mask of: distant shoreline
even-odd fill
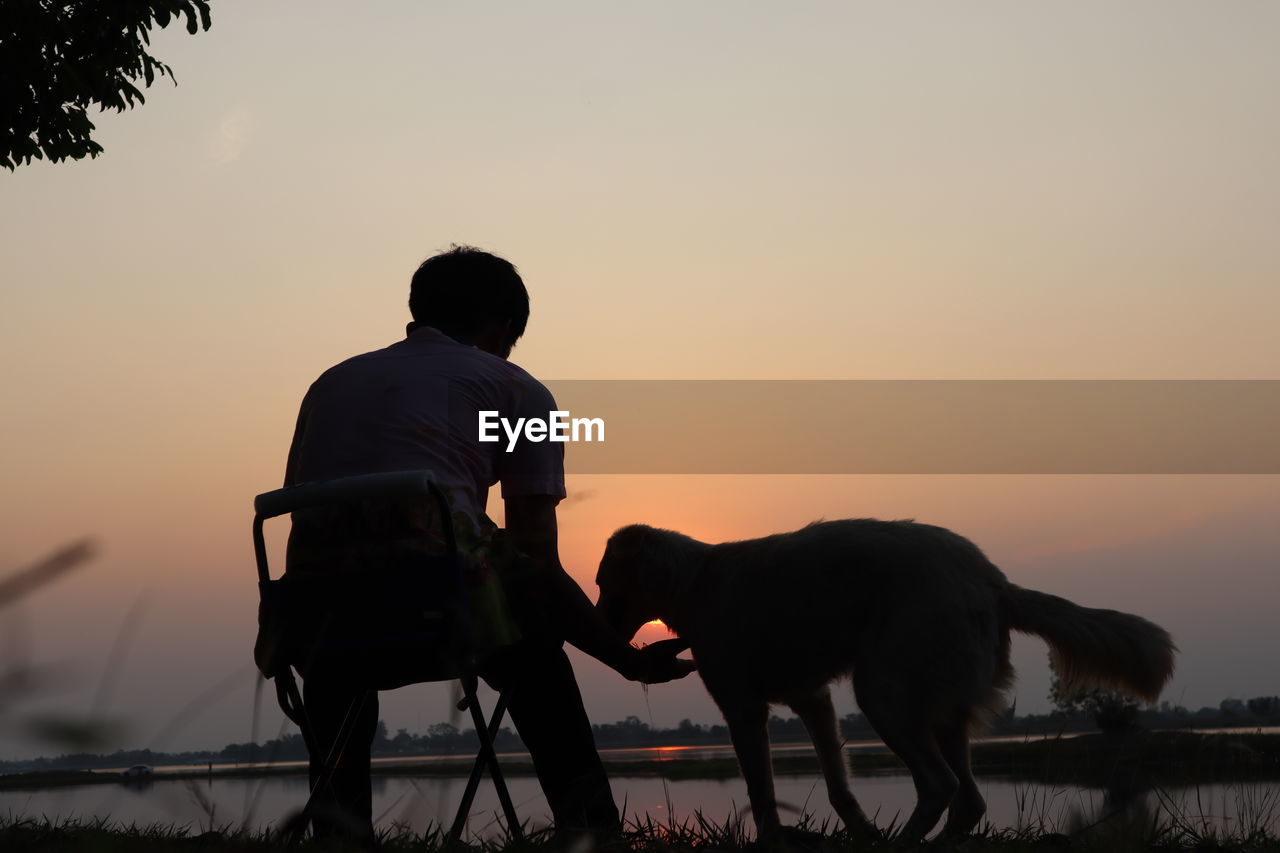
[[[1139,731],[1124,735],[1086,733],[1054,738],[1032,737],[1025,739],[994,738],[972,745],[975,774],[1079,785],[1083,787],[1104,787],[1121,774],[1163,785],[1250,779],[1280,779],[1280,734],[1260,733],[1253,727],[1214,733],[1187,731]],[[0,790],[34,790],[83,785],[146,785],[169,781],[306,776],[306,763],[293,761],[269,765],[168,767],[142,778],[124,779],[117,769],[41,771],[0,775]],[[619,778],[653,776],[671,779],[727,779],[739,776],[738,766],[728,743],[689,746],[602,750],[602,758],[611,775]],[[465,777],[470,771],[474,757],[463,754],[374,760],[373,774],[388,777]],[[880,744],[862,743],[846,745],[854,775],[878,775],[907,772],[899,760]],[[781,743],[772,760],[777,775],[807,775],[820,773],[815,754],[803,744]],[[499,755],[505,773],[512,776],[533,776],[534,768],[526,753]]]

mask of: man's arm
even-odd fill
[[[557,498],[550,496],[519,496],[505,499],[506,529],[515,547],[536,561],[541,583],[545,584],[548,602],[567,642],[611,667],[630,680],[656,683],[682,677],[693,671],[693,663],[673,657],[686,646],[678,643],[654,644],[643,650],[635,648],[608,625],[580,587],[562,567],[558,553]]]

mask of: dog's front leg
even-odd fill
[[[738,695],[727,701],[718,701],[725,715],[731,737],[746,784],[759,840],[774,839],[779,835],[780,823],[773,782],[767,727],[768,704],[754,698]]]

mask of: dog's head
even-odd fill
[[[654,547],[657,539],[664,532],[644,525],[632,525],[618,530],[610,537],[600,564],[596,580],[600,594],[596,605],[609,625],[626,638],[631,638],[645,623],[663,617],[663,593],[669,585],[670,568],[661,557],[660,549]]]

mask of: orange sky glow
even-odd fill
[[[24,166],[0,177],[0,397],[4,434],[0,575],[85,534],[97,539],[99,558],[0,617],[6,663],[49,665],[46,692],[25,698],[19,713],[105,714],[125,724],[122,747],[213,748],[249,738],[253,713],[252,649],[257,595],[249,538],[252,496],[279,486],[298,404],[310,381],[338,360],[394,342],[403,332],[409,275],[420,260],[454,242],[475,243],[512,259],[530,287],[533,315],[512,359],[541,379],[1277,379],[1280,251],[1280,100],[1279,5],[1172,2],[1037,4],[994,2],[931,8],[820,2],[797,7],[734,3],[510,4],[499,14],[470,4],[391,2],[373,16],[346,3],[216,3],[212,29],[193,38],[173,27],[154,39],[180,85],[159,84],[136,111],[94,117],[106,153],[95,161]],[[951,527],[977,542],[1015,583],[1146,616],[1169,627],[1182,651],[1168,700],[1193,706],[1280,692],[1276,677],[1280,478],[1272,476],[572,475],[560,518],[563,563],[588,592],[609,533],[640,521],[712,541],[751,538],[835,517],[911,518]],[[696,678],[643,691],[575,652],[588,710],[601,723],[636,715],[664,726],[721,719]],[[383,703],[388,726],[421,731],[447,717],[448,692],[428,685],[399,691]],[[1045,646],[1017,641],[1018,710],[1048,709]],[[0,718],[0,760],[44,751],[10,715]],[[281,716],[264,701],[261,730],[274,737]],[[225,680],[188,721],[184,707]],[[652,622],[637,640],[668,636]]]

